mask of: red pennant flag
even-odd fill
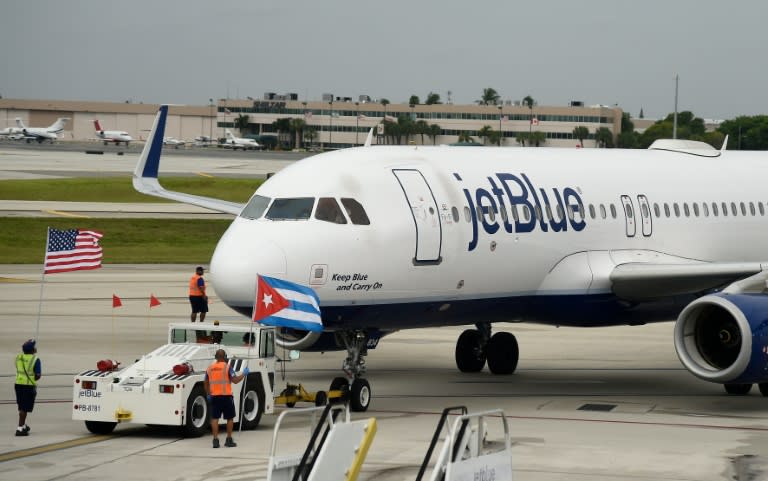
[[[282,296],[259,275],[258,278],[257,292],[254,312],[252,321],[256,322],[264,318],[268,317],[281,310],[289,306],[289,301]]]
[[[150,308],[153,307],[160,305],[162,303],[152,294],[151,293],[150,302]]]
[[[121,299],[117,296],[118,295],[113,294],[112,303],[112,307],[114,308],[121,307],[122,305]]]

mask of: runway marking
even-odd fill
[[[206,177],[213,178],[214,176],[210,174],[208,174],[201,172],[197,172],[196,175]]]
[[[38,282],[31,280],[14,278],[2,277],[0,277],[0,283],[29,283]]]
[[[51,214],[56,215],[67,217],[78,218],[90,218],[90,216],[75,214],[54,210],[43,210],[43,212]]]
[[[0,462],[4,462],[41,454],[100,442],[119,436],[120,435],[93,435],[61,442],[25,449],[0,454]]]

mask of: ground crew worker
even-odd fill
[[[195,273],[190,279],[189,284],[189,298],[192,310],[191,317],[191,322],[195,322],[197,317],[197,313],[200,313],[200,322],[204,322],[208,308],[208,298],[206,292],[206,287],[203,275],[204,271],[202,266],[197,266]]]
[[[222,348],[215,352],[215,362],[207,368],[204,383],[210,404],[211,412],[211,428],[213,436],[213,448],[220,448],[218,436],[219,426],[219,419],[223,415],[226,420],[226,439],[224,445],[229,448],[238,446],[232,439],[233,421],[235,410],[231,384],[240,382],[249,374],[249,370],[246,366],[240,375],[236,375],[233,369],[229,367],[226,353]]]
[[[22,346],[22,353],[17,355],[15,362],[16,366],[16,371],[15,392],[19,415],[18,420],[18,424],[15,435],[18,436],[29,436],[30,427],[26,423],[27,414],[33,411],[36,395],[36,384],[41,376],[41,364],[36,355],[36,341],[32,339],[28,339]]]

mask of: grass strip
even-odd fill
[[[58,179],[0,180],[0,200],[59,201],[88,202],[165,202],[165,200],[138,193],[133,189],[131,175],[111,177],[91,177]],[[161,183],[166,189],[241,203],[246,203],[255,190],[263,183],[263,179],[207,177],[170,177],[161,179]]]
[[[103,248],[103,264],[127,264],[175,263],[204,264],[209,262],[217,242],[232,221],[225,219],[207,220],[185,219],[101,219],[0,218],[0,264],[42,264],[44,260],[47,226],[62,229],[81,228],[101,231],[104,235],[101,244]]]

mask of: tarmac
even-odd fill
[[[456,340],[464,327],[403,330],[383,339],[367,358],[367,375],[374,394],[368,412],[352,414],[353,419],[377,418],[378,430],[360,474],[360,480],[414,480],[443,408],[465,404],[471,412],[502,408],[510,423],[514,480],[540,481],[563,480],[768,480],[768,400],[755,390],[747,396],[726,396],[721,386],[700,381],[681,367],[672,344],[673,322],[643,326],[579,329],[527,324],[494,324],[494,329],[515,333],[520,346],[520,363],[514,376],[494,376],[486,370],[472,374],[458,372],[453,357]],[[166,341],[167,323],[189,319],[186,287],[193,265],[106,265],[102,269],[45,276],[42,286],[42,265],[0,265],[0,417],[8,435],[0,437],[0,469],[2,479],[27,480],[261,480],[265,478],[276,415],[265,415],[258,430],[236,433],[237,448],[212,450],[210,436],[184,439],[173,429],[122,424],[109,436],[92,436],[81,422],[71,421],[73,374],[94,367],[99,359],[115,359],[127,364]],[[43,370],[36,407],[27,422],[33,428],[29,437],[15,437],[16,409],[13,393],[13,359],[25,339],[36,336]],[[340,375],[344,352],[304,353],[295,361],[282,363],[276,378],[276,390],[287,382],[300,383],[310,390],[327,389],[332,378]],[[82,155],[28,153],[32,160],[19,167],[19,155],[0,149],[0,179],[15,171],[37,176],[90,169],[91,159]],[[272,167],[270,159],[251,161],[247,167],[227,168],[240,160],[227,157],[211,160],[179,157],[179,170],[185,164],[256,176]],[[309,433],[307,423],[290,421],[281,437],[280,454],[301,452]],[[208,321],[247,321],[213,297]],[[125,173],[133,170],[134,159],[108,159],[104,171]],[[499,427],[489,426],[488,441],[501,439]],[[112,293],[121,297],[124,307],[112,309]],[[161,300],[160,306],[149,308],[150,293]]]

